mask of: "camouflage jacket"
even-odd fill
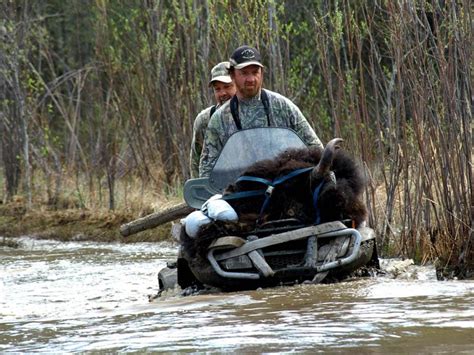
[[[200,158],[204,140],[205,134],[210,118],[211,111],[213,106],[211,106],[201,111],[196,117],[193,126],[193,136],[191,145],[190,156],[190,165],[191,177],[196,178],[199,176],[199,166]]]
[[[204,177],[209,176],[223,146],[229,137],[237,131],[230,109],[230,99],[218,109],[213,115],[209,122],[205,137],[204,144],[201,155],[199,169],[199,176]],[[280,127],[287,127],[293,129],[308,146],[313,145],[323,147],[322,143],[297,106],[291,100],[277,93],[265,89],[269,99],[270,117],[270,122],[271,126]],[[243,100],[239,100],[239,118],[241,122],[242,129],[264,127],[268,125],[267,118],[264,107],[259,94],[251,99]]]

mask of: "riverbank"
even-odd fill
[[[121,225],[140,217],[130,212],[102,210],[72,209],[50,210],[44,206],[40,206],[34,209],[28,210],[24,204],[19,202],[0,204],[0,238],[0,244],[14,243],[10,239],[26,235],[41,239],[51,239],[63,241],[72,241],[123,242],[127,243],[142,242],[155,242],[169,239],[170,222],[159,227],[144,231],[125,238],[120,235],[119,229]]]

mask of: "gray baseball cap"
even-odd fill
[[[209,86],[211,86],[213,82],[217,81],[225,83],[231,83],[232,79],[229,74],[228,71],[230,64],[227,60],[218,64],[212,68],[211,73],[211,79],[209,82]]]

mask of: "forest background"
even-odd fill
[[[20,205],[24,222],[35,212],[40,219],[50,210],[68,210],[89,211],[88,216],[109,211],[136,218],[181,198],[182,184],[189,176],[189,153],[193,120],[199,111],[212,104],[212,94],[207,86],[211,66],[229,57],[233,49],[242,44],[251,44],[261,51],[266,68],[264,86],[291,98],[301,109],[324,143],[336,136],[345,139],[344,147],[363,162],[370,181],[364,197],[370,212],[369,224],[376,230],[381,255],[412,257],[419,262],[436,262],[440,269],[462,276],[472,271],[473,258],[472,83],[472,6],[468,0],[449,1],[379,0],[358,1],[342,0],[295,1],[291,0],[116,0],[37,1],[5,0],[1,2],[0,43],[0,195],[5,216]]]

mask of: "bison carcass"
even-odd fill
[[[343,150],[339,149],[342,139],[337,138],[330,141],[323,151],[316,148],[309,148],[290,150],[283,153],[273,160],[267,160],[259,162],[248,168],[243,175],[258,179],[245,179],[228,186],[223,196],[230,196],[238,192],[267,189],[267,195],[255,196],[227,200],[239,214],[239,220],[255,225],[258,221],[259,225],[271,221],[291,218],[299,220],[304,224],[324,223],[330,221],[350,219],[357,228],[367,218],[367,211],[362,197],[366,182],[364,174],[359,164]],[[264,181],[274,182],[287,176],[297,170],[311,167],[288,179],[274,186],[266,185]]]

